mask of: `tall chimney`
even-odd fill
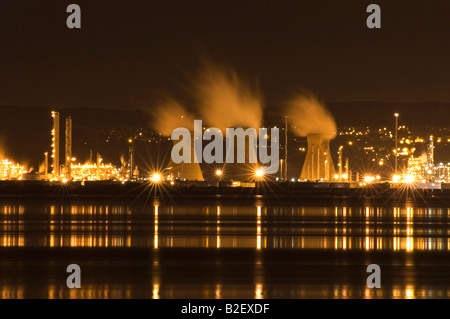
[[[72,120],[70,116],[66,118],[65,137],[65,159],[66,177],[67,179],[71,179],[71,169],[72,149]]]
[[[134,175],[133,177],[135,163],[134,154],[134,148],[132,144],[130,144],[129,149],[129,180],[134,180]]]
[[[48,152],[45,152],[44,155],[44,173],[45,179],[48,179]]]
[[[59,146],[60,140],[59,142],[60,117],[59,112],[55,111],[52,111],[53,126],[52,133],[52,171],[53,177],[54,179],[58,179],[60,174],[59,159],[60,153],[59,155],[59,150],[60,150]]]

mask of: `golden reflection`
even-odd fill
[[[444,288],[421,288],[411,284],[405,285],[395,285],[391,288],[377,289],[371,289],[367,287],[357,287],[346,285],[338,285],[322,287],[315,289],[308,286],[301,285],[286,291],[285,296],[289,298],[332,298],[345,299],[354,298],[375,299],[379,298],[408,299],[433,298],[446,298],[450,297],[450,289]],[[82,289],[67,289],[66,285],[62,284],[57,285],[50,282],[47,286],[40,290],[20,284],[16,285],[9,284],[0,286],[0,299],[21,299],[28,298],[32,295],[38,298],[59,299],[73,299],[77,298],[84,299],[103,299],[107,298],[120,299],[133,297],[133,285],[128,284],[124,285],[92,284],[82,285]],[[151,283],[145,295],[154,299],[160,299],[162,294],[166,298],[172,298],[174,291],[179,291],[176,286],[170,285],[162,289],[159,281]],[[206,286],[203,292],[203,297],[212,297],[217,299],[224,298],[234,298],[238,297],[235,290],[224,289],[220,283],[213,286]],[[242,290],[241,298],[248,298],[261,299],[265,298],[263,281],[257,280],[253,290]]]
[[[364,299],[372,299],[373,297],[373,295],[374,289],[372,289],[366,286],[364,290]]]
[[[160,297],[159,295],[160,287],[159,283],[155,283],[153,284],[152,295],[152,299],[159,299]]]
[[[221,285],[219,284],[217,284],[215,290],[215,299],[220,299],[221,297]]]
[[[406,227],[407,227],[406,232],[406,249],[409,253],[410,252],[414,250],[413,224],[413,220],[414,212],[413,208],[407,208],[407,212]]]
[[[348,247],[348,241],[346,221],[347,214],[347,210],[345,207],[341,208],[336,207],[335,209],[334,224],[335,224],[334,231],[334,250],[341,250],[339,249],[346,250]],[[340,217],[342,217],[342,221],[341,219]]]
[[[257,209],[257,236],[256,247],[259,251],[261,248],[261,206],[258,206]]]
[[[396,251],[400,250],[401,249],[400,242],[400,208],[393,208],[393,227],[394,225],[393,232],[393,250]]]
[[[159,219],[158,212],[158,205],[155,204],[154,207],[154,248],[157,249],[158,249],[159,243],[158,244],[159,239],[158,232],[158,217]]]
[[[19,215],[20,216],[24,214],[25,208],[23,205],[7,205],[3,206],[0,206],[0,215],[3,216],[15,216]]]
[[[414,286],[410,285],[408,285],[407,287],[406,285],[405,291],[405,295],[406,299],[415,299],[415,293]]]
[[[217,231],[216,240],[216,247],[219,248],[221,247],[220,227],[220,206],[217,206],[217,226],[216,233]]]
[[[333,298],[346,299],[351,298],[353,295],[353,291],[351,287],[345,286],[335,285],[333,288],[333,292],[332,296]]]
[[[263,299],[263,287],[262,283],[257,283],[255,287],[255,294],[254,298],[257,299]]]
[[[140,215],[142,208],[127,207],[123,205],[43,205],[32,210],[32,215],[24,205],[0,205],[0,247],[23,247],[27,245],[42,247],[152,247],[157,249],[163,247],[182,247],[253,248],[260,250],[268,247],[277,248],[352,250],[363,250],[428,251],[439,250],[448,251],[450,246],[449,233],[445,223],[450,209],[399,207],[384,210],[372,207],[353,209],[342,207],[326,208],[302,207],[256,207],[256,236],[255,238],[254,207],[229,207],[225,206],[201,207],[167,206],[167,223],[161,224],[169,235],[159,240],[160,225],[159,220],[160,203],[148,207],[149,214]],[[40,212],[46,222],[38,225],[33,221]],[[264,223],[266,236],[262,235],[262,215],[271,222]],[[145,223],[135,223],[144,219]]]
[[[23,285],[13,286],[5,285],[7,286],[2,286],[0,289],[0,299],[24,299],[24,293],[25,289]]]

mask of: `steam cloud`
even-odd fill
[[[315,134],[327,139],[332,139],[336,136],[337,126],[333,116],[331,114],[326,108],[325,104],[318,100],[316,96],[310,93],[301,92],[295,95],[292,99],[288,101],[286,108],[286,114],[288,117],[288,121],[294,133],[298,136],[305,136]]]
[[[153,128],[165,136],[170,136],[172,131],[176,128],[183,127],[193,130],[194,119],[201,119],[206,125],[218,128],[224,133],[226,128],[237,127],[241,127],[245,128],[250,127],[257,128],[262,127],[263,111],[262,100],[261,95],[258,89],[251,88],[246,82],[241,79],[233,69],[219,66],[206,62],[204,67],[192,85],[198,117],[186,109],[182,104],[172,97],[165,95],[151,112],[153,120]]]
[[[6,153],[5,140],[1,135],[0,138],[0,160],[5,158],[6,157]]]
[[[204,68],[200,75],[199,80],[194,84],[200,117],[209,125],[218,128],[224,132],[226,128],[237,127],[250,127],[257,128],[261,127],[263,115],[262,99],[259,90],[251,88],[247,83],[242,80],[233,69],[229,69],[215,65],[210,63],[206,63]]]
[[[184,127],[189,129],[193,129],[194,118],[192,114],[187,111],[180,103],[171,97],[167,96],[164,96],[159,103],[157,107],[153,109],[152,113],[153,121],[153,125],[154,129],[160,133],[165,136],[171,136],[172,131],[176,128],[180,127]]]
[[[247,82],[242,80],[234,70],[210,63],[206,63],[199,76],[193,83],[194,95],[196,102],[196,116],[175,99],[166,95],[161,99],[157,107],[152,110],[154,129],[160,132],[165,136],[170,136],[174,128],[183,127],[193,130],[193,119],[202,119],[206,125],[218,128],[224,132],[226,128],[237,127],[250,127],[257,128],[262,127],[263,113],[262,95],[258,89],[250,86]],[[298,136],[305,136],[313,134],[320,135],[324,138],[331,139],[336,136],[337,127],[334,118],[319,99],[311,93],[302,91],[293,96],[286,105],[285,112],[294,133]]]

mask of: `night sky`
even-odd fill
[[[119,108],[133,109],[152,101],[155,95],[162,91],[181,96],[186,93],[188,83],[205,59],[231,66],[251,80],[259,83],[268,107],[276,107],[293,88],[301,87],[311,90],[328,102],[362,101],[415,102],[431,101],[450,102],[450,2],[446,1],[225,1],[119,1],[112,0],[78,1],[44,0],[20,1],[5,0],[0,2],[0,105]],[[366,6],[371,3],[380,4],[382,11],[382,29],[368,29],[366,25]],[[70,30],[66,26],[66,6],[71,3],[80,4],[82,12],[82,28]]]

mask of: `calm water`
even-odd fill
[[[155,204],[133,206],[100,204],[51,204],[26,202],[0,206],[0,298],[450,298],[450,209],[401,207],[397,208],[351,207],[175,206]],[[366,284],[366,266],[373,263],[380,264],[382,272],[382,289],[367,289]],[[82,289],[67,289],[65,268],[72,263],[79,264],[82,270]]]

